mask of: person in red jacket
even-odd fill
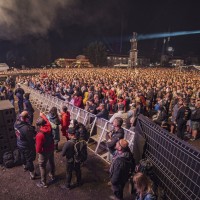
[[[83,108],[83,102],[82,98],[79,94],[75,93],[74,96],[74,106],[81,108]]]
[[[67,135],[66,132],[70,124],[70,113],[68,112],[68,108],[65,106],[62,107],[61,118],[61,129],[62,135],[66,137],[67,139]]]
[[[38,130],[36,137],[36,153],[38,153],[38,160],[40,171],[41,177],[41,181],[36,185],[39,187],[49,187],[47,186],[46,177],[46,167],[48,160],[49,162],[50,167],[50,171],[49,175],[51,179],[51,181],[54,181],[55,179],[55,171],[54,152],[54,143],[51,125],[47,118],[46,117],[43,113],[40,113],[40,116],[36,123]]]

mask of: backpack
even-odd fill
[[[87,159],[87,154],[88,156],[87,149],[87,144],[85,140],[81,140],[77,142],[74,144],[74,149],[75,153],[74,157],[74,161],[78,163],[80,162],[81,163],[85,162]]]
[[[13,155],[11,151],[7,151],[9,152],[5,152],[3,155],[3,165],[7,168],[11,168],[15,166],[14,161]]]
[[[13,157],[15,166],[22,165],[22,157],[20,152],[19,149],[15,149],[13,152]]]
[[[43,133],[45,138],[45,141],[43,145],[43,148],[48,148],[53,142],[54,144],[54,137],[52,133],[52,130],[50,134],[47,134],[40,130],[39,132]]]

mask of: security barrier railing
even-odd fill
[[[156,125],[150,120],[146,117],[142,116],[139,116],[137,122],[137,128],[145,135],[147,140],[146,157],[149,158],[155,167],[155,173],[160,183],[166,191],[167,198],[173,200],[177,199],[184,200],[200,200],[200,152],[187,143],[181,140],[175,136],[170,134],[165,130]]]
[[[139,115],[137,122],[136,129],[140,131],[146,137],[147,143],[145,154],[147,158],[151,160],[155,167],[155,173],[161,186],[165,189],[167,198],[173,200],[179,199],[182,200],[196,200],[200,199],[200,152],[187,143],[170,134],[165,130],[158,126],[146,117]],[[88,146],[94,153],[109,163],[109,156],[105,144],[105,135],[113,129],[112,125],[106,120],[98,118],[94,115],[84,110],[83,110],[52,96],[45,94],[41,94],[39,91],[23,86],[26,91],[31,93],[31,102],[40,110],[47,113],[52,106],[56,106],[59,110],[63,105],[67,105],[72,119],[76,119],[86,125],[90,130],[90,139],[94,141],[94,143],[89,143]],[[130,148],[133,149],[135,133],[125,129],[125,137],[129,142]]]
[[[58,98],[45,93],[41,93],[41,91],[33,89],[24,85],[22,87],[26,92],[31,93],[30,98],[30,100],[35,107],[46,114],[48,113],[50,109],[54,106],[57,107],[58,111],[61,111],[62,107],[62,106],[66,105],[67,106],[71,116],[71,119],[75,119],[79,122],[83,123],[86,126],[90,133],[90,137],[88,145],[88,148],[103,159],[104,160],[109,163],[110,162],[110,158],[107,147],[106,146],[106,142],[105,138],[106,134],[113,130],[113,125],[106,120],[101,118],[98,118],[94,115],[90,113],[85,110],[76,107],[69,103],[59,99]],[[129,141],[129,146],[131,150],[133,149],[133,145],[134,137],[135,133],[131,131],[124,128],[125,136],[124,136],[127,141]]]

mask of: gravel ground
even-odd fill
[[[61,187],[65,182],[66,162],[65,158],[62,158],[59,151],[59,153],[55,153],[56,175],[56,181],[47,188],[39,188],[35,185],[40,180],[30,180],[29,172],[24,172],[22,166],[15,167],[10,169],[6,169],[0,166],[0,200],[38,200],[63,200],[77,200],[106,200],[113,199],[112,192],[111,188],[106,184],[109,180],[109,174],[104,170],[110,168],[107,164],[98,157],[91,152],[89,152],[89,156],[87,160],[82,167],[83,186],[75,188],[69,191],[61,188]],[[128,193],[128,189],[126,186],[125,191],[125,200],[131,200],[130,196]],[[62,138],[59,144],[60,150],[65,142],[65,138]],[[39,172],[37,157],[35,161],[36,172],[40,173]],[[36,110],[34,122],[38,116],[39,112]]]

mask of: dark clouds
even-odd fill
[[[159,33],[170,31],[172,32],[179,31],[199,30],[200,18],[198,3],[188,1],[170,0],[161,1],[159,0],[142,0],[138,1],[134,0],[0,0],[0,53],[15,48],[19,55],[24,55],[28,49],[32,48],[36,42],[45,41],[52,52],[52,58],[56,58],[62,56],[73,56],[82,53],[82,49],[88,45],[88,43],[98,40],[103,41],[111,53],[122,53],[127,54],[130,48],[129,38],[135,30],[139,34]],[[170,39],[176,50],[176,54],[190,50],[199,51],[199,37],[197,36],[175,38]],[[157,41],[153,40],[145,41],[140,41],[138,45],[140,56],[152,51],[156,43],[159,49],[162,44],[161,39]]]
[[[24,36],[29,35],[43,35],[47,33],[51,29],[55,26],[56,18],[57,18],[57,14],[60,8],[73,6],[73,0],[1,0],[0,3],[0,39],[18,39]]]

